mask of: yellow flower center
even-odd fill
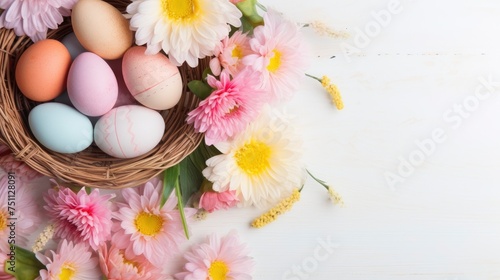
[[[239,109],[239,105],[237,104],[236,103],[233,107],[226,109],[228,110],[224,113],[227,115],[230,115],[237,111]]]
[[[222,261],[217,260],[213,262],[212,262],[209,269],[208,270],[208,274],[212,280],[226,280],[226,277],[229,271],[227,264]]]
[[[121,252],[119,253],[122,258],[122,262],[127,265],[129,265],[133,267],[137,270],[138,270],[139,265],[138,263],[128,259],[124,256],[124,252],[123,251],[119,251]]]
[[[271,148],[266,144],[262,142],[253,140],[237,150],[234,156],[237,164],[242,171],[249,175],[260,175],[265,171],[269,169],[270,165],[269,161],[271,154]]]
[[[1,211],[0,214],[0,230],[2,230],[7,227],[7,220],[6,213],[3,211]]]
[[[176,20],[191,19],[196,13],[198,9],[198,0],[162,0],[162,6],[163,12],[167,15],[169,19]]]
[[[241,48],[237,45],[233,48],[233,49],[231,54],[233,58],[234,57],[239,58],[239,59],[243,58],[243,53]]]
[[[268,64],[267,69],[269,72],[273,72],[273,73],[277,71],[281,65],[281,54],[279,51],[275,50],[273,50],[273,57],[270,59],[270,63]]]
[[[71,280],[75,273],[75,269],[71,265],[67,264],[64,264],[63,268],[62,268],[58,279],[63,280]]]
[[[153,236],[160,232],[163,226],[163,220],[161,216],[149,213],[144,212],[140,212],[136,217],[134,223],[136,227],[137,230],[144,235]]]

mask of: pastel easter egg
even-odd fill
[[[80,54],[87,51],[81,44],[78,40],[75,34],[75,33],[72,32],[65,36],[61,41],[63,45],[67,48],[71,56],[72,61],[73,60]]]
[[[67,89],[70,100],[77,110],[88,116],[99,116],[103,115],[112,109],[117,100],[118,90],[117,80],[112,70],[104,60],[95,54],[90,52],[84,52],[75,59],[70,69],[68,76]]]
[[[87,0],[79,0],[73,7],[71,17],[72,26],[78,40],[82,45],[87,50],[95,53],[103,58],[112,60],[122,57],[125,52],[133,43],[133,33],[129,27],[129,21],[122,15],[120,11],[105,1]]]
[[[126,85],[123,79],[122,70],[122,59],[119,59],[115,60],[108,60],[107,62],[109,66],[110,66],[114,73],[118,83],[118,96],[115,104],[114,107],[117,107],[127,105],[134,105],[138,104],[138,103],[131,94]]]
[[[165,124],[163,118],[158,112],[139,105],[128,105],[115,108],[100,118],[96,124],[94,130],[94,137],[96,145],[107,154],[117,158],[131,158],[143,155],[152,150],[161,140],[163,136],[165,128]]]
[[[15,71],[15,76],[16,82],[21,92],[28,98],[34,101],[42,102],[52,100],[64,91],[66,87],[66,79],[71,63],[71,57],[69,52],[61,42],[51,39],[47,39],[36,42],[26,49],[21,55],[17,63]]]
[[[170,109],[178,103],[182,94],[183,85],[181,76],[177,67],[171,63],[169,59],[164,55],[160,53],[153,55],[145,55],[146,47],[140,46],[136,46],[129,49],[124,55],[122,65],[123,78],[127,87],[136,100],[143,105],[156,110],[163,110]]]
[[[71,101],[67,92],[66,90],[65,92],[64,92],[53,100],[53,102],[60,103],[67,105],[73,108],[74,108],[74,106]],[[94,126],[100,117],[101,116],[90,117],[92,116],[87,116],[88,118],[91,122],[93,126]]]
[[[85,116],[73,108],[64,104],[50,102],[41,104],[33,108],[28,116],[29,126],[35,138],[45,147],[53,151],[61,153],[76,153],[81,151],[90,146],[93,140],[93,128],[89,119]]]

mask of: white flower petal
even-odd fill
[[[187,20],[171,20],[163,11],[161,0],[135,0],[127,7],[127,11],[132,17],[130,23],[133,30],[136,30],[136,42],[142,44],[147,44],[148,48],[153,47],[161,46],[163,50],[176,65],[180,65],[185,62],[192,67],[198,66],[198,59],[212,54],[219,42],[228,35],[230,29],[228,23],[237,26],[241,24],[239,20],[241,13],[233,4],[226,0],[198,0],[198,8],[197,17]],[[156,49],[147,52],[150,53],[156,52]]]

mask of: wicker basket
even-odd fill
[[[144,182],[157,175],[167,168],[176,164],[193,151],[200,143],[203,135],[195,132],[191,125],[187,125],[185,121],[187,113],[198,105],[199,101],[187,88],[187,82],[201,78],[203,71],[208,65],[208,59],[202,60],[197,68],[190,68],[184,64],[179,68],[184,84],[182,97],[178,105],[167,111],[162,112],[166,126],[164,135],[160,143],[150,152],[142,156],[130,159],[119,159],[108,156],[93,144],[84,151],[74,154],[63,154],[54,152],[44,148],[34,138],[28,126],[27,118],[30,111],[37,103],[26,99],[19,91],[15,83],[14,70],[18,59],[22,53],[33,42],[27,37],[16,37],[12,30],[0,29],[0,69],[3,79],[0,85],[0,141],[10,147],[16,157],[42,174],[47,176],[56,178],[64,182],[89,187],[109,189],[115,189],[135,186]],[[48,38],[59,39],[71,32],[70,20],[66,19],[59,29],[48,33]],[[124,0],[105,0],[123,12],[130,1]]]

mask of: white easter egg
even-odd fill
[[[96,144],[101,150],[107,154],[117,158],[131,158],[140,156],[145,154],[152,150],[161,140],[163,136],[165,128],[165,124],[161,114],[154,110],[138,105],[127,105],[115,108],[110,111],[101,117],[97,122],[94,129],[94,139]]]

